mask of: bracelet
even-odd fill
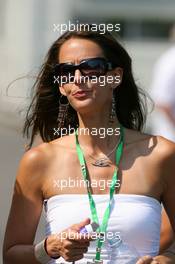
[[[43,264],[47,264],[50,260],[59,258],[61,256],[56,257],[52,257],[47,254],[46,245],[47,238],[43,240],[34,246],[34,253],[35,257],[39,262]]]
[[[45,251],[47,254],[49,256],[46,245],[47,241],[47,237],[48,238],[47,236],[44,241],[44,247]],[[52,259],[57,259],[61,256],[59,255],[55,257],[51,256],[49,257]]]

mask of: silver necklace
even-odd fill
[[[109,167],[111,163],[110,159],[109,158],[109,157],[115,150],[118,146],[120,141],[120,137],[117,143],[113,149],[106,155],[101,158],[94,158],[92,155],[88,154],[87,154],[90,158],[94,160],[94,162],[91,162],[92,165],[98,167]]]

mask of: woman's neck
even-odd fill
[[[101,113],[96,113],[92,115],[94,116],[88,115],[82,115],[78,114],[79,124],[79,130],[78,137],[80,145],[85,147],[95,154],[108,152],[114,146],[117,141],[119,137],[117,134],[115,129],[120,127],[119,126],[119,122],[116,117],[114,121],[111,125],[108,115],[104,115]]]

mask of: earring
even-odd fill
[[[112,97],[112,102],[110,115],[109,118],[109,123],[114,123],[114,122],[116,115],[116,109],[115,100],[114,93]]]
[[[66,104],[64,99],[63,99],[65,96],[66,100],[67,98],[65,95],[63,98],[63,96],[62,94],[59,100],[59,111],[57,121],[59,125],[59,128],[63,127],[65,121],[65,117],[66,118],[69,105],[69,101],[67,100],[67,101]]]

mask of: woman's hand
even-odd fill
[[[49,236],[46,241],[46,250],[49,256],[53,257],[57,257],[60,256],[64,258],[66,262],[67,261],[71,262],[76,261],[83,258],[83,254],[87,252],[90,242],[93,238],[91,236],[87,234],[83,234],[79,233],[80,229],[91,222],[89,218],[77,224],[75,224],[58,234]]]
[[[142,257],[135,263],[138,264],[174,264],[175,262],[175,255],[174,257],[171,253],[167,253],[164,255],[160,255],[155,257],[147,256]]]

